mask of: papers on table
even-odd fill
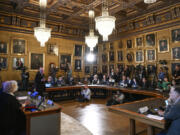
[[[27,96],[20,96],[22,97],[17,97],[18,100],[25,100],[29,97]]]
[[[147,117],[150,118],[158,120],[163,120],[164,118],[157,115],[148,114]]]

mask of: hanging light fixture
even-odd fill
[[[93,51],[93,49],[96,45],[98,42],[98,36],[95,36],[94,33],[94,27],[93,23],[94,15],[94,11],[92,10],[90,10],[89,13],[90,22],[89,27],[89,35],[87,36],[85,36],[85,42],[90,49],[90,51]]]
[[[51,36],[51,28],[46,28],[46,12],[47,0],[41,0],[39,1],[40,7],[40,27],[35,27],[34,30],[34,35],[40,43],[41,46],[44,47],[46,42],[48,41]]]
[[[155,3],[157,1],[155,0],[144,0],[144,3],[148,4]]]
[[[115,22],[116,18],[113,16],[109,16],[108,8],[108,4],[107,0],[102,0],[102,16],[96,17],[95,20],[96,24],[96,28],[98,31],[103,37],[103,41],[107,41],[108,40],[108,36],[112,33],[113,29],[115,29]]]

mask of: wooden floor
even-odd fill
[[[92,99],[90,102],[86,103],[81,103],[74,100],[57,102],[63,107],[62,112],[63,112],[69,115],[77,120],[95,135],[129,135],[129,120],[128,118],[116,113],[112,112],[109,111],[107,106],[105,105],[107,101],[106,99]],[[136,122],[136,131],[138,134],[139,135],[146,135],[146,125],[142,124],[143,123]]]

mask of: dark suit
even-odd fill
[[[38,71],[35,78],[35,85],[36,89],[40,94],[41,96],[43,93],[44,90],[45,92],[45,81],[43,81],[44,77],[44,74],[42,74]]]
[[[171,123],[169,128],[167,132],[167,135],[180,135],[180,127],[179,129],[180,121],[180,99],[178,102],[173,105],[167,107],[166,111],[165,112],[164,117],[166,121],[170,121]]]
[[[25,115],[24,114],[22,110],[20,109],[21,105],[15,97],[9,94],[5,93],[1,91],[0,94],[0,134],[5,135],[19,135],[23,132],[21,131],[25,131],[26,123]]]

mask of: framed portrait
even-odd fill
[[[26,40],[22,39],[13,39],[12,42],[12,49],[11,49],[13,54],[16,54],[21,55],[26,54]]]
[[[136,47],[142,47],[143,45],[143,37],[137,37],[135,43],[136,43]]]
[[[78,56],[81,57],[82,55],[82,45],[75,45],[75,49],[74,56]]]
[[[111,41],[110,44],[110,48],[109,46],[110,50],[112,50],[114,49],[114,45]]]
[[[123,48],[123,44],[122,40],[118,42],[118,48],[121,49]]]
[[[58,46],[54,44],[48,44],[47,47],[47,53],[53,55],[58,55]]]
[[[156,50],[150,49],[148,50],[146,50],[146,59],[149,61],[155,61],[156,59]]]
[[[119,51],[117,52],[118,56],[118,61],[123,61],[123,51]]]
[[[41,67],[44,67],[44,63],[45,65],[44,60],[45,60],[44,55],[43,53],[30,53],[30,69],[33,70],[37,70]]]
[[[103,65],[102,67],[102,71],[103,75],[105,73],[107,73],[108,69],[107,65]]]
[[[63,70],[68,70],[69,69],[69,65],[71,65],[71,54],[63,54],[61,55],[60,56],[60,69]]]
[[[24,67],[24,64],[25,62],[23,57],[14,57],[13,60],[13,64],[12,62],[13,69],[20,70]]]
[[[180,40],[180,29],[175,29],[171,31],[172,42],[179,42]]]
[[[162,39],[158,41],[158,52],[160,53],[169,52],[169,44],[168,39]]]
[[[178,63],[172,63],[171,66],[171,73],[173,74],[175,70],[176,65],[177,66],[180,66],[180,62]]]
[[[132,40],[127,40],[127,48],[130,49],[132,48]]]
[[[111,62],[114,61],[114,51],[110,51],[109,54],[109,59]]]
[[[77,60],[76,58],[75,63],[74,70],[78,72],[81,71],[81,60]]]
[[[85,66],[85,74],[90,74],[90,66]]]
[[[138,50],[137,52],[136,50],[136,62],[139,63],[144,62],[144,52],[142,50]]]
[[[0,54],[7,54],[8,50],[8,44],[5,42],[0,42]]]
[[[8,67],[8,61],[7,57],[0,57],[0,70],[6,70]]]
[[[180,60],[180,47],[176,47],[172,48],[172,59],[175,60]]]
[[[128,52],[126,55],[127,60],[128,62],[132,62],[134,57],[132,52]]]
[[[105,53],[103,54],[102,55],[102,62],[105,62],[103,63],[107,62],[107,54]]]
[[[101,46],[103,47],[103,51],[107,50],[106,49],[106,44],[105,43]]]
[[[155,46],[155,34],[153,33],[151,34],[147,34],[146,37],[146,46],[151,46],[151,47]]]
[[[93,49],[93,53],[97,54],[98,52],[98,45],[96,45]]]
[[[93,74],[97,74],[97,66],[93,66]]]

